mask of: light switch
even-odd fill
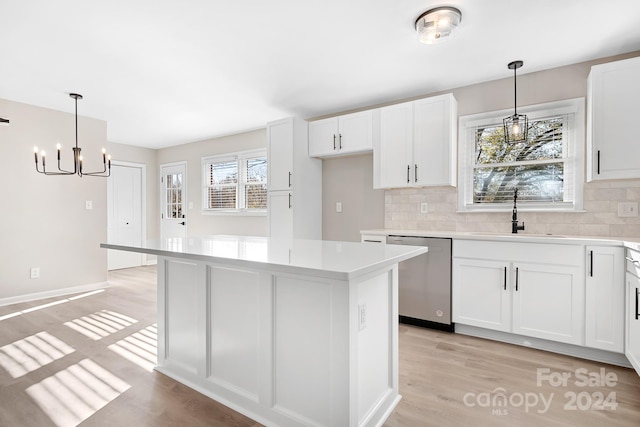
[[[336,202],[336,211],[337,213],[341,213],[342,211],[342,203],[340,202]]]

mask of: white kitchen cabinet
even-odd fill
[[[509,332],[511,328],[511,293],[508,287],[508,272],[510,263],[506,262],[474,259],[464,259],[454,258],[452,262],[452,275],[453,279],[452,294],[452,316],[453,322],[495,330]]]
[[[550,265],[519,262],[512,265],[512,310],[513,316],[512,333],[566,343],[583,345],[584,305],[584,284],[579,267],[567,265]]]
[[[272,122],[267,124],[268,149],[268,228],[270,237],[276,237],[306,239],[322,239],[322,160],[308,157],[308,130],[306,121],[296,118],[288,118]]]
[[[410,102],[383,107],[377,110],[374,116],[374,188],[389,188],[439,186],[456,186],[457,102],[451,93]]]
[[[624,312],[619,308],[624,306],[625,289],[624,284],[624,248],[608,246],[586,246],[587,261],[585,286],[585,346],[621,353],[624,351]]]
[[[625,327],[625,354],[635,370],[640,376],[640,309],[639,304],[640,282],[640,278],[628,272],[626,274],[626,292]]]
[[[330,157],[371,151],[373,147],[372,142],[372,111],[368,110],[361,112],[348,114],[330,118],[309,122],[309,155],[313,157]]]
[[[587,180],[640,178],[640,138],[629,118],[640,116],[640,86],[637,82],[640,71],[640,57],[639,57],[592,66],[588,80],[587,127]]]
[[[584,301],[583,248],[577,245],[557,245],[455,240],[453,245],[452,304],[453,322],[457,323],[577,345],[583,345]]]
[[[269,221],[268,220],[269,232],[269,236],[284,239],[293,239],[293,206],[292,201],[293,193],[290,191],[273,191],[268,193]]]

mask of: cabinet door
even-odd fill
[[[584,304],[584,277],[579,267],[549,265],[522,263],[513,263],[513,285],[512,289],[513,301],[513,333],[567,343],[583,345]]]
[[[281,239],[292,239],[293,235],[293,193],[288,191],[268,192],[268,213],[269,237]]]
[[[508,263],[495,261],[454,258],[452,262],[452,316],[453,322],[463,324],[501,331],[509,332],[511,323],[511,307],[510,300],[511,292],[508,285]]]
[[[450,94],[415,101],[413,123],[414,135],[413,139],[414,185],[423,186],[431,186],[456,185],[455,171],[457,134],[455,121],[457,117],[456,100]]]
[[[589,150],[588,167],[588,180],[607,179],[640,178],[640,138],[635,128],[630,122],[630,118],[640,116],[640,86],[636,83],[640,73],[640,57],[630,59],[593,66],[589,78],[588,115],[587,137]]]
[[[640,309],[639,305],[640,279],[637,277],[627,272],[626,275],[626,288],[627,290],[625,315],[626,319],[625,353],[628,359],[636,371],[640,376]]]
[[[293,119],[285,119],[267,124],[268,150],[268,185],[270,191],[291,189],[292,185],[293,159]]]
[[[338,153],[338,117],[309,122],[308,126],[309,138],[309,156],[316,157],[330,156]]]
[[[341,154],[347,154],[368,151],[372,149],[372,110],[362,112],[344,115],[338,117],[338,149]]]
[[[622,353],[624,349],[624,314],[620,308],[624,306],[624,248],[614,247],[587,246],[587,263],[585,297],[585,346]]]
[[[374,178],[374,188],[395,188],[408,186],[413,178],[411,151],[413,135],[412,125],[413,119],[413,103],[405,103],[380,108],[380,139],[378,153],[373,154],[378,164],[375,170],[378,176]]]

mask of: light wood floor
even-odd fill
[[[64,297],[0,307],[0,426],[258,426],[255,422],[152,370],[154,351],[154,325],[156,320],[155,267],[143,267],[110,272],[111,288],[75,299]],[[476,338],[400,325],[400,391],[403,398],[384,426],[640,426],[640,377],[632,370]],[[578,387],[579,373],[601,374],[601,368],[614,384]],[[570,374],[566,385],[553,386],[547,381],[538,382],[538,369],[545,369],[553,377]],[[598,403],[603,403],[604,410],[597,410]]]

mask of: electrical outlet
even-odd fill
[[[428,203],[424,202],[420,204],[420,212],[424,214],[428,213]]]
[[[358,306],[358,327],[359,331],[366,329],[366,304],[363,304]]]
[[[87,210],[91,210],[93,209],[93,205],[92,200],[86,200],[85,203],[85,209]]]
[[[618,204],[618,217],[638,217],[638,202],[622,202]]]
[[[31,279],[35,279],[40,278],[40,268],[38,267],[32,267],[30,270],[30,277]]]
[[[342,211],[342,203],[340,202],[336,202],[336,211],[337,213],[341,213]]]

